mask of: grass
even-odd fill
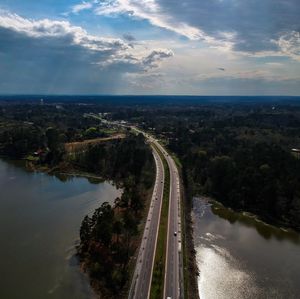
[[[165,175],[165,181],[163,199],[161,213],[159,230],[156,250],[154,264],[153,274],[152,279],[151,286],[150,299],[159,299],[163,298],[165,265],[166,257],[167,231],[168,227],[169,196],[170,186],[170,177],[169,168],[166,161],[164,157],[158,148],[153,144],[152,144],[155,148],[159,154],[163,162],[164,169]],[[184,283],[184,297],[188,298],[189,275],[188,270],[188,254],[186,246],[186,238],[185,215],[185,206],[182,199],[181,202],[181,220],[182,242],[183,273]],[[172,154],[172,158],[173,158],[178,169],[181,171],[182,165],[180,161],[176,155]],[[160,144],[161,143],[165,145],[167,144],[166,140],[160,140]],[[183,191],[180,196],[183,197]],[[181,183],[181,191],[183,187]]]
[[[150,299],[160,299],[163,297],[164,283],[165,264],[166,258],[166,251],[167,235],[168,221],[169,199],[170,177],[169,169],[167,163],[161,153],[156,146],[156,148],[162,159],[164,167],[165,176],[165,180],[163,197],[161,213],[159,229],[157,244],[155,256],[153,274],[152,279],[151,286]]]
[[[31,155],[28,155],[25,159],[28,161],[35,162],[39,161],[39,157],[35,157]]]
[[[112,128],[101,128],[100,131],[106,134],[110,135],[120,133],[120,129]]]
[[[173,159],[174,160],[176,165],[178,169],[181,169],[182,167],[182,165],[180,161],[176,155],[173,154],[171,155]]]

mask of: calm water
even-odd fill
[[[197,263],[201,274],[198,279],[199,294],[201,299],[253,299],[300,298],[300,235],[292,232],[288,232],[265,224],[244,213],[236,213],[217,204],[211,204],[204,200],[197,198],[194,202],[193,216],[194,220],[194,234]]]
[[[40,173],[30,173],[21,168],[9,163],[0,160],[0,233],[1,237],[0,252],[0,298],[11,299],[71,298],[78,299],[93,297],[87,278],[81,274],[74,254],[75,250],[74,245],[78,239],[80,225],[84,215],[90,213],[104,201],[112,202],[121,193],[115,187],[108,183],[92,184],[85,178],[75,178],[63,182],[55,177]]]

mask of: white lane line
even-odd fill
[[[144,250],[140,248],[138,258],[139,256],[139,265],[136,266],[136,270],[135,270],[137,274],[136,277],[137,277],[135,282],[134,285],[134,289],[132,290],[131,288],[130,293],[130,297],[132,294],[131,292],[133,291],[133,297],[136,295],[136,290],[138,289],[139,273],[140,275],[142,261],[144,258],[144,256],[145,250]],[[145,248],[148,240],[147,237],[148,236],[147,227],[144,231],[142,242],[141,246]],[[155,188],[157,189],[159,177],[157,173],[160,166],[157,164],[159,164],[157,159],[154,160],[158,163],[156,163],[156,180],[154,190]],[[148,215],[148,217],[150,221],[150,226],[151,224],[152,216],[152,210],[154,210],[150,207]],[[149,213],[150,215],[151,217],[149,217]],[[153,199],[153,194],[152,197]]]
[[[153,257],[152,261],[151,270],[150,279],[150,283],[148,291],[147,298],[148,299],[150,298],[150,294],[152,279],[154,263],[156,252],[157,242],[158,238],[158,234],[161,214],[161,210],[163,198],[163,187],[161,191],[160,204],[159,210],[158,223],[156,232],[155,243]],[[160,160],[160,165],[162,168],[162,177],[163,183],[165,178],[164,169],[161,158],[159,158]],[[156,154],[158,155],[157,151]],[[154,147],[153,149],[155,150]]]

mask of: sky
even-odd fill
[[[102,0],[0,0],[0,94],[135,94],[220,95],[300,95],[300,0]]]

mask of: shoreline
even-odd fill
[[[193,197],[193,200],[203,200],[212,205],[212,208],[219,209],[225,209],[231,212],[232,213],[239,214],[244,217],[246,217],[253,220],[255,223],[270,227],[270,228],[279,230],[283,232],[294,234],[300,234],[300,231],[289,225],[288,224],[287,222],[279,221],[269,217],[264,217],[244,209],[235,209],[222,203],[210,197],[202,195],[197,195]],[[272,221],[267,221],[269,220],[274,220]]]
[[[114,172],[104,171],[105,176],[97,173],[98,168],[91,168],[92,172],[89,171],[88,165],[69,162],[67,156],[63,156],[60,161],[51,165],[42,163],[36,160],[28,159],[25,157],[13,157],[6,154],[3,158],[28,172],[35,173],[43,173],[48,175],[57,177],[60,181],[66,181],[72,177],[80,177],[85,178],[91,183],[99,183],[108,181],[118,189],[122,188],[122,194],[129,192],[128,196],[133,192],[139,193],[140,201],[147,207],[150,203],[148,201],[150,192],[153,188],[153,183],[151,179],[151,163],[145,164],[147,159],[143,165],[150,175],[146,174],[140,179],[131,169],[129,173],[136,180],[131,189],[126,190],[132,181],[126,182],[127,177],[123,175],[122,169],[118,169]],[[91,267],[91,257],[87,251],[76,242],[74,244],[76,251],[75,255],[79,265],[79,270],[88,278],[88,283],[96,294],[97,298],[110,298],[114,297],[112,290],[103,277],[93,277],[94,271]],[[138,247],[142,232],[140,229],[144,224],[146,218],[143,210],[140,210],[137,216],[140,219],[138,225],[138,234],[132,233],[130,244],[130,248],[128,248],[128,260],[126,265],[119,264],[118,260],[114,261],[114,268],[119,269],[121,274],[123,271],[124,278],[123,282],[119,284],[119,288],[118,298],[126,298],[128,294],[128,288],[130,281],[130,277],[126,279],[127,271],[131,277],[132,263],[135,263],[134,257],[134,253],[129,254],[129,250],[135,252]],[[115,200],[110,205],[115,215],[114,221],[123,218],[124,209],[120,208]],[[81,219],[81,226],[78,227],[78,238],[82,223],[83,219]],[[92,213],[96,213],[99,205]],[[131,229],[128,222],[128,231]],[[129,237],[124,234],[124,239]],[[146,148],[143,141],[142,145]],[[93,242],[93,238],[89,241]],[[151,181],[151,186],[148,185]],[[94,246],[95,244],[90,244]]]
[[[86,172],[75,168],[68,164],[68,171],[67,171],[65,166],[67,165],[65,162],[61,162],[60,164],[53,167],[49,167],[48,165],[39,165],[35,164],[31,161],[21,158],[17,159],[6,156],[1,156],[1,158],[9,162],[15,163],[26,171],[34,173],[41,173],[45,174],[49,176],[54,176],[60,180],[64,181],[60,175],[67,177],[71,177],[86,178],[90,184],[93,184],[89,179],[97,180],[94,183],[102,183],[106,181],[114,185],[118,189],[122,189],[122,184],[111,179],[105,179],[104,177],[91,173]],[[101,282],[101,281],[91,277],[89,273],[88,267],[85,261],[81,260],[79,251],[80,245],[80,238],[78,234],[78,238],[74,241],[74,247],[75,251],[74,256],[78,263],[78,268],[81,273],[87,278],[87,282],[92,290],[94,299],[99,298],[109,299],[111,297],[109,292]],[[124,296],[120,296],[121,299],[125,298],[127,294],[122,295]],[[112,204],[112,209],[115,209],[115,203]],[[78,226],[78,233],[81,228]]]
[[[193,205],[193,198],[189,192],[189,188],[187,183],[185,180],[184,172],[182,167],[178,167],[180,175],[180,181],[182,193],[182,209],[184,228],[184,252],[185,250],[184,267],[185,297],[193,299],[200,298],[198,286],[198,277],[200,273],[197,263],[196,258],[196,254],[194,238],[194,225],[192,217]]]
[[[91,183],[101,183],[106,181],[110,183],[119,189],[123,188],[121,182],[113,179],[107,178],[98,174],[81,170],[64,161],[57,165],[53,167],[49,167],[48,165],[37,165],[29,161],[22,159],[17,159],[12,161],[24,161],[29,165],[24,165],[27,171],[31,171],[45,173],[49,175],[55,175],[59,180],[63,178],[59,176],[74,177],[85,178]],[[94,179],[96,181],[90,181]]]
[[[216,200],[210,198],[209,200],[211,203],[220,205],[225,208],[233,212],[242,214],[244,216],[251,218],[258,223],[263,223],[264,225],[279,229],[286,232],[295,233],[300,233],[300,228],[298,229],[294,226],[289,223],[291,222],[286,221],[278,220],[274,218],[267,215],[260,215],[250,211],[246,209],[237,209],[230,207],[232,206],[227,206],[220,202]]]

